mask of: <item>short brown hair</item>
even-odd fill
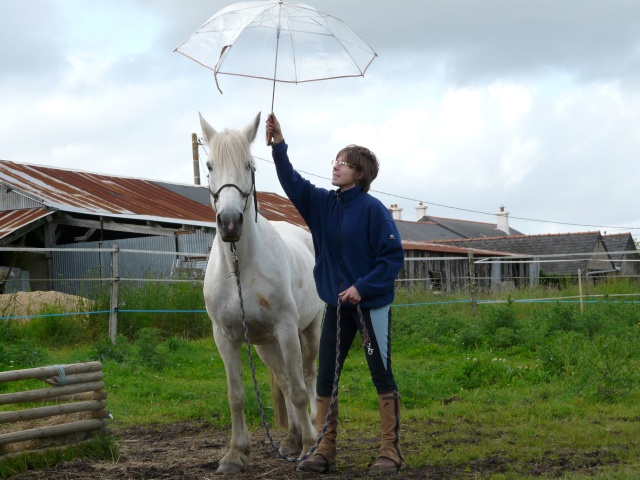
[[[344,154],[344,161],[355,166],[357,172],[362,172],[362,178],[358,180],[358,184],[361,185],[364,191],[368,193],[372,181],[377,177],[379,169],[379,162],[376,156],[372,151],[365,147],[354,145],[352,144],[340,150],[336,156],[337,159]]]

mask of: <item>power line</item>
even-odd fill
[[[511,214],[509,218],[534,222],[547,223],[561,225],[578,226],[582,227],[615,229],[634,230],[640,230],[640,227],[611,226],[603,225],[578,224],[576,223],[551,221],[547,220],[533,219],[524,217],[512,216]],[[495,216],[495,213],[490,213],[469,209],[444,205],[425,201],[388,193],[376,190],[372,190],[370,191],[397,198],[417,202],[421,202],[424,204],[462,211],[484,215]]]
[[[424,204],[449,209],[494,217],[496,213],[491,213],[459,207],[450,206],[422,200],[372,189],[369,191],[395,198]],[[600,225],[584,224],[565,222],[561,222],[514,216],[509,215],[511,219],[550,224],[572,226],[594,228],[605,228],[615,230],[640,230],[640,227],[611,226],[607,225]],[[329,181],[331,180],[327,177],[302,170],[297,170],[298,172],[325,180]],[[254,155],[252,158],[273,164],[274,161],[260,157]]]

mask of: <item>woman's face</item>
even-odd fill
[[[356,167],[347,163],[345,158],[345,154],[343,153],[333,162],[332,179],[332,185],[338,187],[343,191],[355,186],[359,177]]]

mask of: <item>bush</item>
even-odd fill
[[[600,400],[611,402],[619,397],[627,395],[640,381],[640,368],[635,360],[639,352],[638,345],[619,338],[608,336],[598,336],[591,342],[584,342],[576,383],[577,388],[587,396]]]
[[[575,331],[578,326],[577,321],[577,312],[573,306],[568,304],[555,303],[548,317],[549,332],[566,332]]]
[[[565,332],[547,342],[544,347],[540,351],[540,357],[543,367],[548,374],[552,376],[569,378],[576,374],[576,370],[580,362],[580,357],[584,344],[585,339],[583,335],[575,332]]]
[[[65,316],[63,311],[57,306],[48,306],[38,313],[43,316],[34,317],[23,325],[27,337],[40,344],[55,347],[77,345],[85,342],[87,337],[86,322],[86,317],[78,315],[70,316]]]
[[[162,370],[165,364],[165,360],[160,350],[160,330],[153,328],[144,328],[138,333],[138,337],[135,344],[138,349],[138,356],[141,364],[158,370]]]
[[[119,315],[119,332],[131,339],[136,339],[143,328],[154,328],[162,331],[165,336],[170,337],[175,336],[183,338],[201,338],[211,335],[211,323],[207,314],[198,312],[175,312],[175,310],[204,310],[204,298],[201,284],[192,282],[169,283],[157,282],[144,282],[141,286],[133,285],[121,289],[120,310],[140,310],[140,312],[130,312],[122,311]]]
[[[124,363],[130,360],[134,357],[132,348],[125,336],[118,336],[115,345],[110,338],[105,337],[101,338],[94,343],[90,355],[92,359],[103,362],[110,360],[119,363]]]
[[[46,364],[48,360],[48,355],[45,349],[37,345],[33,342],[25,339],[17,339],[9,343],[0,343],[0,370],[31,368]]]

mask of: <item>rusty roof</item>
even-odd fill
[[[515,254],[507,252],[466,247],[460,247],[449,245],[445,245],[419,241],[407,240],[403,240],[402,245],[404,250],[413,250],[437,252],[441,253],[460,254],[466,255],[470,253],[481,256],[514,256]]]
[[[41,202],[45,205],[60,210],[91,214],[154,217],[186,221],[192,220],[206,222],[211,222],[211,208],[187,199],[164,188],[152,181],[118,176],[68,170],[59,168],[18,163],[0,160],[0,180],[21,192]]]
[[[277,194],[269,192],[258,192],[258,207],[259,213],[269,220],[274,221],[286,221],[301,226],[306,227],[306,224],[290,200]]]
[[[37,208],[33,209],[28,209],[4,211],[0,212],[0,239],[5,237],[15,231],[50,214],[50,210],[46,208]]]
[[[205,186],[181,184],[71,170],[54,167],[18,163],[0,159],[0,184],[33,199],[45,207],[62,211],[127,218],[213,226],[215,215],[210,203],[208,190]],[[289,200],[274,193],[258,192],[259,212],[268,220],[281,220],[304,226],[304,222]]]

